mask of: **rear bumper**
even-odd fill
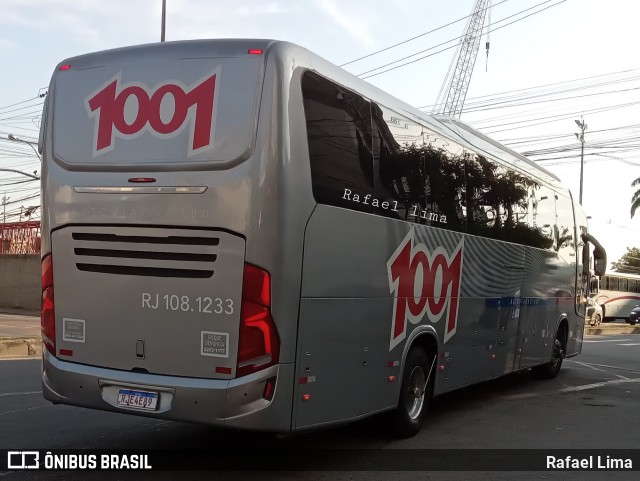
[[[291,431],[291,412],[293,373],[293,364],[281,364],[238,379],[226,380],[215,380],[147,374],[115,370],[61,361],[44,350],[43,358],[42,381],[44,397],[51,402],[162,419],[192,422],[243,429],[279,432]],[[120,388],[136,389],[160,393],[158,407],[154,412],[117,406],[117,395]],[[271,401],[263,398],[265,383],[272,378],[276,378],[275,392]]]

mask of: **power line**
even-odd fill
[[[414,63],[450,49],[458,46],[456,45],[450,46],[433,53],[390,68],[386,70],[368,75],[366,74],[404,60],[420,54],[459,39],[464,36],[460,36],[430,48],[395,61],[370,70],[357,75],[365,79],[370,78]],[[498,21],[493,23],[492,30],[494,32],[502,28],[509,26],[548,9],[565,2],[568,0],[561,0],[557,3],[549,6],[501,26],[495,28],[495,24],[536,7],[553,0],[547,0],[541,3]],[[482,32],[479,36],[485,35]]]
[[[398,46],[405,44],[422,37],[452,25],[468,18],[474,14],[471,14],[431,30],[402,41],[379,50],[355,59],[339,65],[341,67],[345,66],[370,57],[389,50]],[[508,1],[509,0],[503,0],[483,10],[484,11],[490,9]]]
[[[614,110],[640,104],[640,101],[636,101],[607,107],[603,107],[586,110],[582,110],[575,112],[566,113],[521,121],[515,121],[507,123],[482,127],[478,128],[485,131],[498,127],[511,126],[518,124],[528,123],[530,125],[523,125],[496,130],[489,130],[488,133],[495,133],[524,128],[554,122],[561,120],[567,120],[577,115],[593,113],[597,113]],[[537,122],[535,123],[529,123],[529,122]]]
[[[576,83],[581,81],[594,79],[602,77],[610,76],[635,72],[640,72],[640,69],[629,69],[631,70],[626,70],[586,77],[541,85],[497,93],[475,97],[468,99],[470,103],[467,105],[474,105],[474,101],[491,97],[508,98],[507,94],[517,93],[520,92],[522,93],[550,87],[562,85],[570,83]],[[420,107],[416,107],[420,110],[429,110],[435,106],[433,104]],[[640,78],[640,76],[631,78],[636,79]],[[610,82],[603,84],[604,86]]]
[[[9,105],[2,107],[0,107],[0,111],[19,105],[36,100],[40,100],[39,97],[35,97],[30,99],[29,99],[19,102]]]

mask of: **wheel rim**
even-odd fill
[[[426,385],[426,379],[424,370],[419,366],[415,366],[411,373],[407,384],[406,393],[406,407],[408,416],[413,420],[417,419],[421,414],[424,402],[424,396]]]
[[[601,318],[599,314],[597,314],[595,320],[595,324],[596,326],[600,325],[601,321]]]

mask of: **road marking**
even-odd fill
[[[34,406],[32,407],[24,408],[16,410],[10,411],[0,412],[0,416],[3,416],[7,414],[11,414],[38,409],[52,406],[52,404],[48,403],[47,404]]]
[[[3,397],[17,396],[21,395],[25,395],[42,394],[42,391],[31,391],[29,392],[20,392],[6,393],[0,394],[0,398]]]
[[[618,345],[622,346],[639,346],[640,344],[640,343],[623,343]]]
[[[598,343],[617,342],[630,341],[633,339],[620,339],[600,340],[586,340],[586,339],[582,341],[585,343]]]
[[[640,378],[630,378],[626,379],[617,379],[584,385],[577,386],[566,388],[562,388],[556,392],[576,392],[593,389],[610,385],[617,384],[640,383]]]
[[[531,398],[559,393],[564,393],[577,392],[600,388],[605,386],[617,384],[640,383],[640,378],[623,378],[621,379],[617,379],[578,386],[566,387],[550,391],[542,392],[523,393],[511,395],[501,396],[502,399],[509,400],[515,400]]]
[[[595,371],[603,372],[607,372],[603,369],[600,369],[596,367],[589,364],[577,361],[573,361],[574,363],[591,369]]]
[[[640,371],[631,369],[625,368],[618,366],[607,365],[594,363],[585,363],[577,361],[571,360],[566,360],[566,362],[570,363],[579,364],[585,366],[585,367],[592,366],[602,367],[617,370],[631,372],[633,373],[640,374]]]

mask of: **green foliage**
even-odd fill
[[[628,248],[626,253],[617,261],[612,263],[613,270],[624,273],[629,273],[636,274],[640,272],[640,248]]]
[[[630,215],[631,213],[631,218],[633,218],[635,213],[638,208],[640,208],[640,189],[639,189],[634,192],[634,193],[632,197],[631,204],[631,208]],[[636,178],[632,183],[631,186],[633,187],[640,186],[640,178]]]

